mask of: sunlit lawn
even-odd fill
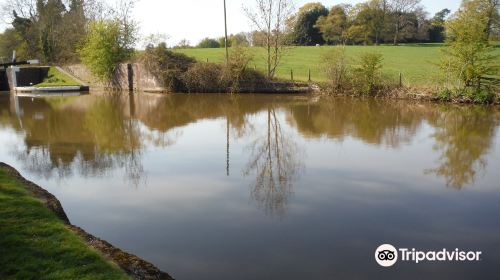
[[[77,236],[58,219],[55,214],[43,206],[42,202],[32,197],[18,181],[9,176],[5,170],[0,167],[0,279],[108,279],[130,279],[117,266],[109,262],[97,252],[87,246],[81,238]]]
[[[442,44],[413,44],[397,46],[388,45],[380,46],[347,46],[347,53],[351,58],[352,64],[356,64],[356,60],[359,55],[365,52],[378,52],[384,55],[384,73],[391,79],[398,80],[401,72],[404,82],[408,85],[431,85],[437,83],[440,78],[440,73],[438,65],[441,55]],[[290,72],[293,69],[295,79],[305,81],[308,79],[308,71],[311,70],[312,81],[324,81],[325,77],[322,73],[322,54],[334,47],[328,46],[322,47],[294,47],[289,50],[278,70],[278,78],[290,79]],[[183,49],[178,51],[194,57],[201,61],[224,62],[224,49]],[[265,71],[265,49],[261,48],[251,48],[255,58],[252,67],[255,66],[260,70]],[[500,54],[500,48],[496,47],[495,53]]]

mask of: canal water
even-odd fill
[[[187,95],[109,94],[98,93],[84,96],[18,97],[6,94],[0,95],[0,160],[14,166],[26,177],[42,186],[58,197],[73,223],[125,250],[153,263],[179,280],[228,279],[456,279],[497,279],[500,260],[500,110],[494,107],[464,106],[370,99],[271,95]],[[400,261],[390,268],[380,267],[374,259],[375,248],[386,243],[401,248],[424,250],[470,250],[483,252],[479,262],[422,262],[418,264]]]

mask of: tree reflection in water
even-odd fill
[[[86,115],[84,124],[84,128],[90,133],[94,140],[98,153],[102,155],[113,155],[115,163],[119,168],[124,168],[127,179],[135,185],[138,186],[144,177],[144,169],[142,165],[141,154],[142,143],[141,142],[141,133],[138,121],[131,117],[125,118],[124,112],[127,107],[123,101],[121,93],[113,93],[106,98],[101,98],[96,101]],[[132,114],[135,107],[135,103],[131,102],[128,105],[129,110]]]
[[[253,184],[251,194],[252,197],[269,215],[281,217],[285,214],[288,200],[293,193],[293,183],[303,168],[303,164],[302,160],[303,154],[298,148],[297,144],[293,142],[292,138],[285,134],[282,128],[275,109],[273,108],[268,108],[267,113],[267,126],[266,135],[255,140],[250,147],[251,153],[249,162],[244,172],[245,176],[255,173],[256,178]]]
[[[124,95],[113,93],[98,98],[91,96],[67,97],[32,98],[22,98],[12,95],[10,103],[18,106],[9,106],[10,116],[7,120],[12,128],[23,133],[25,146],[14,147],[12,151],[17,159],[24,164],[26,169],[33,173],[48,179],[55,175],[60,179],[72,176],[74,171],[78,171],[83,177],[96,177],[108,175],[111,170],[118,168],[123,168],[127,177],[125,179],[137,187],[145,177],[144,169],[141,160],[141,152],[142,148],[141,139],[145,133],[140,128],[139,122],[126,114],[132,107]]]
[[[433,136],[435,140],[434,150],[441,153],[438,167],[426,171],[427,174],[434,174],[440,177],[444,177],[448,186],[458,189],[462,189],[465,185],[474,184],[477,173],[485,170],[487,164],[486,157],[492,147],[496,129],[495,111],[491,108],[481,107],[461,107],[443,108],[438,117],[432,121],[437,130]]]
[[[3,97],[0,103],[0,125],[14,129],[24,139],[24,145],[9,148],[30,172],[49,178],[53,176],[64,178],[78,172],[85,177],[105,176],[115,169],[122,168],[130,181],[136,185],[146,176],[142,163],[143,151],[146,146],[164,147],[173,144],[185,126],[203,119],[225,119],[226,174],[230,174],[230,151],[233,146],[230,140],[236,138],[250,138],[257,133],[265,134],[251,145],[249,163],[244,169],[245,177],[255,173],[256,179],[252,186],[252,196],[266,211],[277,214],[283,214],[288,200],[293,192],[292,185],[303,167],[301,151],[290,136],[286,135],[279,116],[305,138],[326,138],[342,141],[354,138],[376,147],[384,147],[396,150],[412,144],[420,129],[430,125],[434,131],[432,138],[434,150],[440,154],[437,166],[424,172],[444,178],[448,186],[460,189],[469,184],[473,184],[479,172],[486,169],[486,157],[491,151],[500,114],[495,107],[464,107],[371,99],[290,97],[267,95],[172,95],[159,97],[146,95],[107,94],[94,96],[34,98]],[[267,127],[258,127],[251,117],[263,113],[267,116]]]

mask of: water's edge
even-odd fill
[[[45,207],[54,212],[57,217],[71,230],[85,241],[87,245],[102,253],[107,258],[115,263],[127,274],[134,279],[169,280],[174,280],[169,274],[160,270],[152,264],[134,255],[128,253],[114,246],[108,242],[100,239],[87,232],[81,228],[71,224],[59,200],[52,194],[43,188],[32,182],[24,178],[16,169],[5,163],[0,162],[0,168],[4,169],[8,174],[16,179],[36,198],[42,201]]]

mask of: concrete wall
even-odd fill
[[[15,86],[16,87],[28,87],[42,82],[48,76],[49,68],[51,67],[10,67],[5,70],[7,75],[9,84],[11,88]],[[14,70],[16,79],[15,83],[12,79]]]
[[[41,83],[48,76],[49,68],[51,67],[21,67],[23,68],[19,68],[19,72],[16,73],[17,81],[17,86],[20,87],[31,86],[35,84]]]
[[[110,88],[108,87],[118,88],[125,90],[130,90],[154,92],[161,92],[165,91],[161,82],[148,72],[142,64],[133,63],[135,64],[120,64],[114,76],[112,83],[104,83],[95,78],[87,67],[81,64],[69,65],[62,68],[67,71],[67,72],[86,83],[92,88],[96,89]]]

